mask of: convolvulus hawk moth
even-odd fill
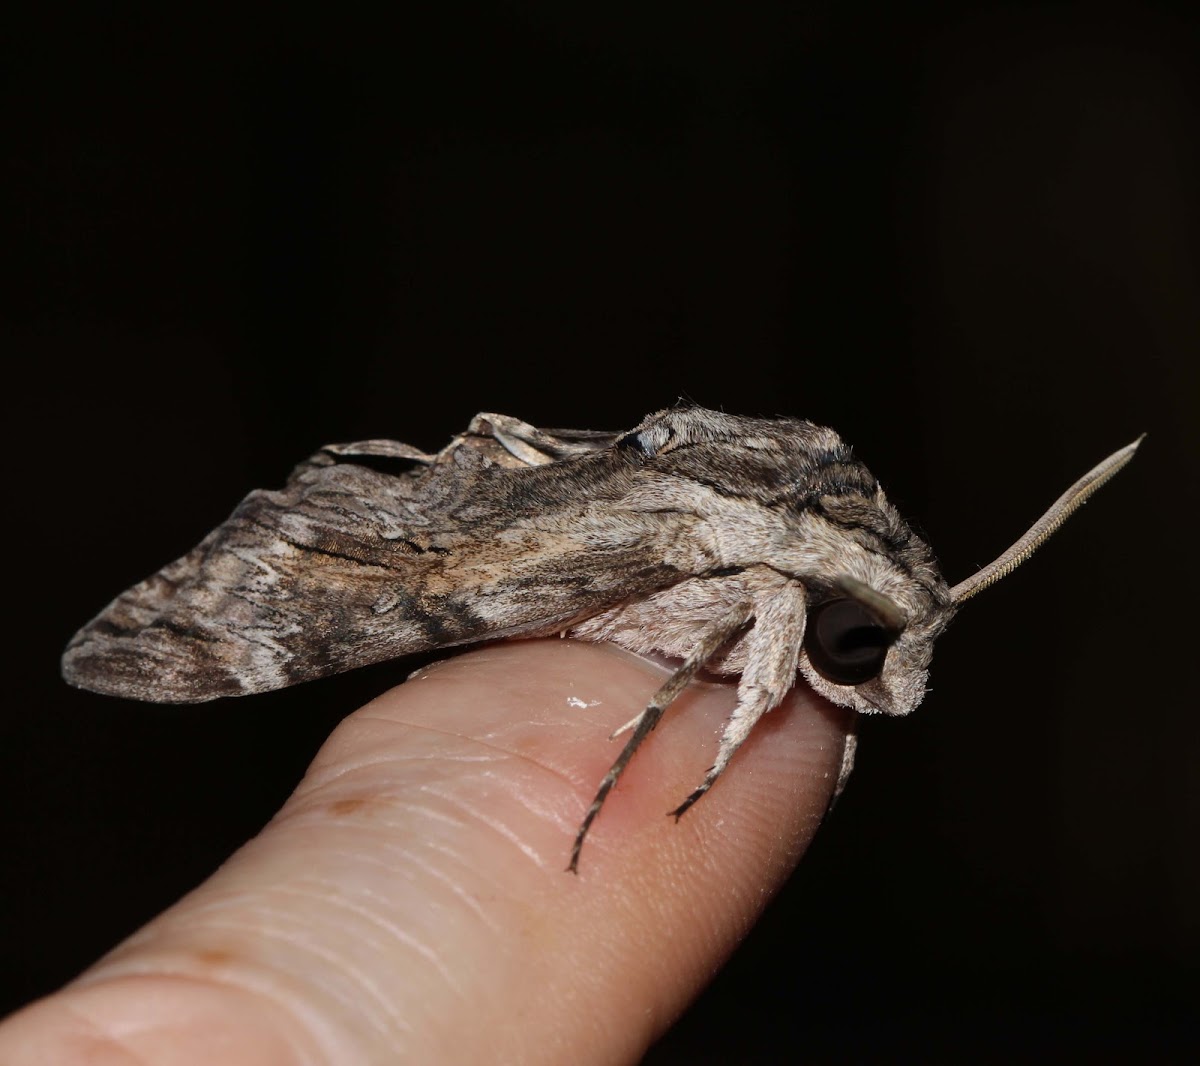
[[[1092,493],[1131,459],[1139,441],[1117,451],[1074,484],[1021,539],[991,564],[952,588],[945,583],[929,548],[904,522],[872,475],[834,431],[804,421],[737,417],[692,406],[653,413],[629,433],[542,430],[511,417],[483,413],[436,455],[387,439],[326,447],[294,470],[282,491],[255,491],[194,550],[120,596],[73,638],[62,659],[65,679],[81,688],[141,700],[187,703],[269,690],[404,654],[498,638],[559,634],[682,658],[682,663],[639,716],[613,735],[630,734],[579,827],[568,867],[575,871],[586,831],[637,748],[699,669],[739,675],[737,704],[724,729],[715,760],[703,780],[673,813],[678,817],[713,785],[761,716],[778,704],[800,675],[832,702],[867,713],[908,714],[922,701],[934,641],[963,601],[1017,567]]]

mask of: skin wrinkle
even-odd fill
[[[438,881],[464,902],[488,928],[490,932],[500,932],[501,926],[489,920],[486,913],[465,889],[435,867],[425,865],[427,861],[419,852],[382,840],[377,846],[389,854],[402,856],[408,865],[389,862],[366,853],[355,851],[340,852],[324,846],[321,851],[333,858],[344,855],[348,863],[382,868],[389,876],[403,878],[409,882],[415,881],[411,871],[412,866]],[[474,870],[474,864],[452,849],[429,840],[422,840],[422,847],[453,859],[465,870]],[[453,823],[456,827],[467,825],[466,821]]]
[[[480,869],[477,857],[472,847],[471,853],[464,853],[447,846],[429,848],[430,850],[447,856],[457,864],[458,868],[479,880],[479,885],[470,891],[464,886],[462,892],[474,891],[480,900],[486,899],[495,906],[501,900],[512,902],[512,889],[505,879],[505,875],[485,868]],[[487,923],[489,930],[500,934],[499,939],[504,940],[504,923]],[[473,907],[482,905],[476,902]]]
[[[535,791],[531,794],[516,797],[524,809],[535,815],[543,822],[566,834],[572,833],[578,825],[578,810],[573,806],[568,810],[558,795],[553,796],[547,795],[542,800],[540,792]]]
[[[333,771],[327,778],[309,771],[298,785],[296,791],[274,818],[278,819],[287,814],[292,803],[299,796],[300,790],[312,785],[313,789],[325,787],[360,769],[364,770],[379,766],[390,766],[405,762],[421,762],[441,757],[433,755],[390,755],[366,759],[348,764],[344,768]]]
[[[492,831],[495,836],[514,847],[541,869],[549,869],[551,864],[530,844],[523,842],[517,832],[498,820],[485,816],[482,810],[478,810],[464,798],[455,796],[452,792],[444,792],[429,784],[422,790],[441,799],[453,808],[463,811],[478,824]]]
[[[76,999],[67,999],[59,1004],[59,1009],[79,1020],[94,1034],[96,1045],[118,1050],[128,1056],[128,1061],[147,1066],[157,1066],[157,1062],[134,1053],[127,1043],[127,1034],[116,1032],[112,1024],[102,1024]],[[273,1013],[282,1013],[284,1017],[294,1017],[294,1012],[271,996],[263,994],[262,990],[214,981],[202,975],[164,974],[155,976],[152,980],[160,980],[175,984],[192,984],[225,992],[230,989],[253,1000],[265,1002]],[[325,1063],[329,1059],[316,1060],[293,1040],[294,1030],[274,1029],[280,1039],[296,1056],[295,1063],[288,1066],[317,1066],[319,1060]],[[144,980],[139,977],[114,977],[113,983]],[[83,978],[77,978],[76,985],[83,988]]]
[[[447,752],[437,754],[397,752],[389,756],[398,766],[410,762],[418,763],[434,758],[441,762],[468,765],[500,765],[509,757],[503,751],[491,750],[493,751],[472,756],[465,753]],[[496,756],[506,756],[500,759]]]
[[[334,909],[347,912],[382,930],[402,946],[410,949],[435,968],[446,984],[460,999],[464,998],[464,991],[461,984],[435,950],[383,915],[358,905],[342,895],[340,890],[318,890],[318,883],[296,883],[278,885],[272,891],[281,895],[293,895],[304,898],[314,899]],[[360,886],[357,893],[376,902],[388,902],[383,895]]]
[[[331,1031],[322,1039],[320,1030],[331,1030],[330,1024],[307,1026],[289,997],[276,995],[274,990],[261,985],[233,979],[234,975],[228,972],[222,974],[166,971],[160,968],[144,971],[131,967],[125,972],[107,973],[102,962],[99,967],[86,972],[72,982],[71,988],[85,989],[101,985],[107,986],[150,981],[173,985],[194,985],[224,993],[231,992],[268,1005],[271,1013],[299,1023],[319,1049],[319,1057],[313,1057],[294,1040],[295,1027],[288,1025],[271,1027],[292,1051],[303,1057],[297,1059],[296,1066],[336,1063],[339,1059],[332,1046],[337,1041]],[[54,1004],[60,1009],[65,1008],[75,1016],[84,1018],[89,1026],[115,1039],[120,1039],[115,1032],[101,1030],[89,1014],[81,1010],[78,998],[67,998]],[[251,972],[244,970],[238,976],[251,977]]]
[[[127,1043],[125,1034],[119,1034],[101,1025],[76,1002],[68,1001],[64,1006],[66,1013],[87,1028],[92,1043],[99,1048],[116,1050],[123,1054],[129,1063],[135,1066],[154,1066],[150,1061],[134,1051]]]
[[[326,791],[333,782],[341,780],[345,775],[339,774],[320,782],[316,788],[290,800],[276,817],[277,821],[283,822],[300,814],[319,817],[322,812],[317,809],[323,804],[327,806],[330,801],[314,798],[314,794]],[[518,796],[518,800],[524,809],[559,828],[566,827],[567,819],[561,812],[561,805],[553,799],[546,804],[533,805],[528,796]],[[516,755],[517,761],[538,771],[547,772],[555,779],[570,786],[572,793],[585,786],[577,786],[563,774],[531,757]],[[519,846],[526,856],[543,865],[545,860],[535,851],[519,844],[512,834],[502,833]],[[365,793],[366,799],[393,804],[392,798],[368,787]],[[444,800],[445,795],[433,787],[433,781],[417,785],[417,790]],[[511,786],[534,796],[539,794],[537,788],[529,789],[525,782],[515,781]],[[472,816],[499,832],[498,827],[488,822],[470,808],[458,803],[458,808],[467,810]],[[439,755],[408,756],[413,761],[442,761]],[[452,732],[428,730],[433,733],[460,739],[471,739]],[[490,778],[495,782],[505,785],[505,774]],[[397,765],[407,760],[398,758],[393,762]],[[379,762],[391,763],[390,759]]]
[[[473,856],[467,856],[445,843],[425,838],[420,841],[423,851],[433,852],[448,857],[461,869],[473,873],[478,872],[478,865]],[[454,890],[474,910],[478,912],[492,930],[500,928],[493,923],[487,922],[486,913],[479,909],[479,904],[472,899],[464,886],[459,886],[447,875],[437,873],[434,867],[429,871]],[[390,853],[401,855],[420,865],[426,861],[421,852],[410,850],[399,845],[383,842],[381,846]],[[453,827],[468,827],[473,823],[467,818],[455,820],[448,816],[442,816],[442,820]],[[414,806],[414,810],[421,811],[425,809]]]
[[[363,715],[355,715],[356,720],[384,723],[388,725],[405,727],[415,732],[447,737],[470,743],[502,755],[516,759],[548,773],[575,789],[576,783],[554,767],[539,761],[531,755],[502,747],[480,737],[466,735],[452,730],[443,730],[429,724],[413,722],[376,715]],[[318,784],[324,785],[343,776],[359,766],[351,766],[338,771],[331,777],[320,780]],[[397,762],[403,760],[403,756],[390,757]],[[440,753],[430,758],[442,758]],[[418,756],[407,756],[412,759],[418,759]],[[299,787],[303,790],[305,782]],[[374,765],[375,763],[357,765]]]
[[[206,927],[216,931],[251,936],[268,942],[272,940],[316,959],[322,965],[281,968],[274,964],[247,958],[238,966],[243,972],[247,967],[261,969],[277,977],[294,978],[297,973],[312,975],[317,980],[298,982],[297,1001],[306,1007],[306,1014],[314,1010],[307,1002],[318,988],[323,997],[331,999],[341,1007],[341,1014],[371,1025],[382,1038],[389,1039],[397,1032],[410,1033],[414,1027],[399,1013],[408,1004],[399,1004],[358,966],[351,964],[344,954],[322,948],[320,943],[304,937],[297,937],[296,932],[312,934],[311,925],[298,923],[293,928],[260,923],[210,920]],[[334,975],[348,980],[332,982],[321,980],[324,975]],[[313,1017],[329,1016],[330,1011],[318,1007]],[[372,1011],[364,1000],[368,996],[379,1009]],[[346,1026],[335,1021],[339,1029]],[[343,1061],[333,1057],[332,1062]]]
[[[273,818],[279,822],[303,814],[326,813],[323,809],[346,800],[361,799],[374,805],[400,800],[400,793],[382,792],[368,781],[365,788],[349,788],[343,796],[330,786],[339,785],[358,770],[370,770],[381,766],[390,769],[403,768],[410,764],[424,765],[444,763],[473,768],[502,766],[504,761],[492,755],[472,757],[432,752],[428,753],[398,753],[377,759],[364,761],[316,784],[311,790],[306,789],[302,795],[299,790]],[[337,798],[332,799],[325,794],[332,790]],[[390,774],[384,780],[392,779]],[[298,788],[304,788],[303,781]]]
[[[460,903],[468,909],[486,928],[490,934],[498,936],[502,931],[503,925],[489,917],[485,909],[466,889],[447,873],[430,864],[423,854],[410,849],[391,846],[388,850],[405,858],[409,865],[415,867],[419,873],[436,881]],[[463,869],[471,869],[470,863],[457,852],[447,846],[429,842],[424,845],[426,849],[453,860]]]
[[[328,808],[347,800],[360,799],[375,806],[400,800],[402,793],[380,791],[371,775],[363,787],[354,780],[345,780],[358,772],[383,767],[387,770],[404,769],[413,764],[422,766],[447,764],[473,768],[502,766],[508,760],[489,754],[472,757],[434,751],[415,753],[396,752],[377,759],[363,761],[329,777],[314,781],[313,777],[306,777],[284,807],[275,815],[275,820],[282,821],[300,814],[326,813]],[[396,780],[398,775],[386,772],[382,779],[386,781]],[[464,772],[456,779],[471,780]],[[405,780],[402,773],[398,779]]]
[[[322,855],[343,856],[350,862],[383,867],[390,876],[411,880],[408,870],[400,864],[357,851],[341,851],[324,843],[320,849]],[[399,843],[388,840],[384,834],[381,839],[372,842],[373,849],[383,855],[397,855],[407,858],[419,855],[417,851],[411,850]],[[380,821],[355,827],[361,836],[372,837],[378,835],[376,829],[408,829],[412,827],[398,822]],[[453,830],[472,829],[472,820],[446,817],[441,821]],[[432,836],[417,837],[421,849],[432,850],[437,842]],[[440,852],[452,856],[458,855],[454,850],[445,850]],[[411,809],[421,813],[424,808],[414,805]],[[473,865],[468,861],[464,861],[463,866],[469,870]],[[339,829],[339,835],[346,835],[345,829]]]
[[[401,877],[410,882],[414,880],[410,871],[412,867],[442,884],[471,911],[492,934],[501,933],[502,926],[489,918],[486,912],[465,888],[435,866],[428,865],[428,860],[419,853],[383,840],[378,845],[390,854],[398,855],[405,859],[407,865],[389,862],[368,853],[353,851],[340,852],[323,845],[321,852],[335,860],[340,854],[345,856],[348,863],[371,866],[381,869],[389,876]],[[424,839],[422,846],[454,860],[465,870],[475,870],[473,863],[448,847]],[[227,910],[227,903],[221,899],[193,906],[193,913],[200,915]],[[248,898],[256,902],[260,892],[230,894],[228,901],[242,903]],[[468,823],[464,822],[450,823],[457,827]]]
[[[460,828],[469,824],[467,820],[431,806],[422,805],[412,800],[387,797],[389,807],[397,811],[412,811],[418,815],[419,820],[433,821],[456,828]],[[407,828],[409,823],[402,820],[394,821],[384,817],[374,817],[372,824],[387,828]]]

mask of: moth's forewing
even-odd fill
[[[118,598],[73,638],[63,657],[63,675],[73,685],[112,695],[159,702],[189,702],[266,691],[406,654],[499,637],[554,631],[622,600],[678,579],[679,573],[662,561],[646,521],[607,529],[587,516],[626,491],[625,456],[605,448],[546,466],[503,465],[473,446],[444,452],[430,465],[370,461],[345,449],[323,451],[295,470],[283,491],[255,491],[200,546]]]

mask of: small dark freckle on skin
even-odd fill
[[[367,800],[362,798],[349,798],[336,801],[329,805],[328,811],[331,814],[338,817],[349,815],[358,811],[366,805]]]
[[[208,949],[196,953],[196,960],[203,965],[211,967],[218,967],[226,965],[233,961],[235,957],[234,952],[224,949]]]

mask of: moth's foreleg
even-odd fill
[[[827,811],[831,810],[844,791],[854,767],[857,745],[857,715],[854,715],[855,720],[851,724],[845,738],[841,762],[837,778]]]
[[[780,703],[795,682],[799,652],[804,638],[806,601],[803,586],[796,582],[789,582],[763,595],[754,608],[755,623],[747,638],[747,659],[738,688],[738,702],[727,722],[720,741],[716,759],[700,785],[671,814],[677,819],[711,788],[761,717]]]
[[[655,727],[668,707],[680,694],[695,675],[752,616],[753,606],[750,600],[737,605],[704,633],[683,663],[655,694],[641,714],[618,733],[632,726],[632,734],[601,783],[595,797],[579,827],[572,849],[568,870],[577,873],[580,851],[588,831],[608,795],[643,741]]]

